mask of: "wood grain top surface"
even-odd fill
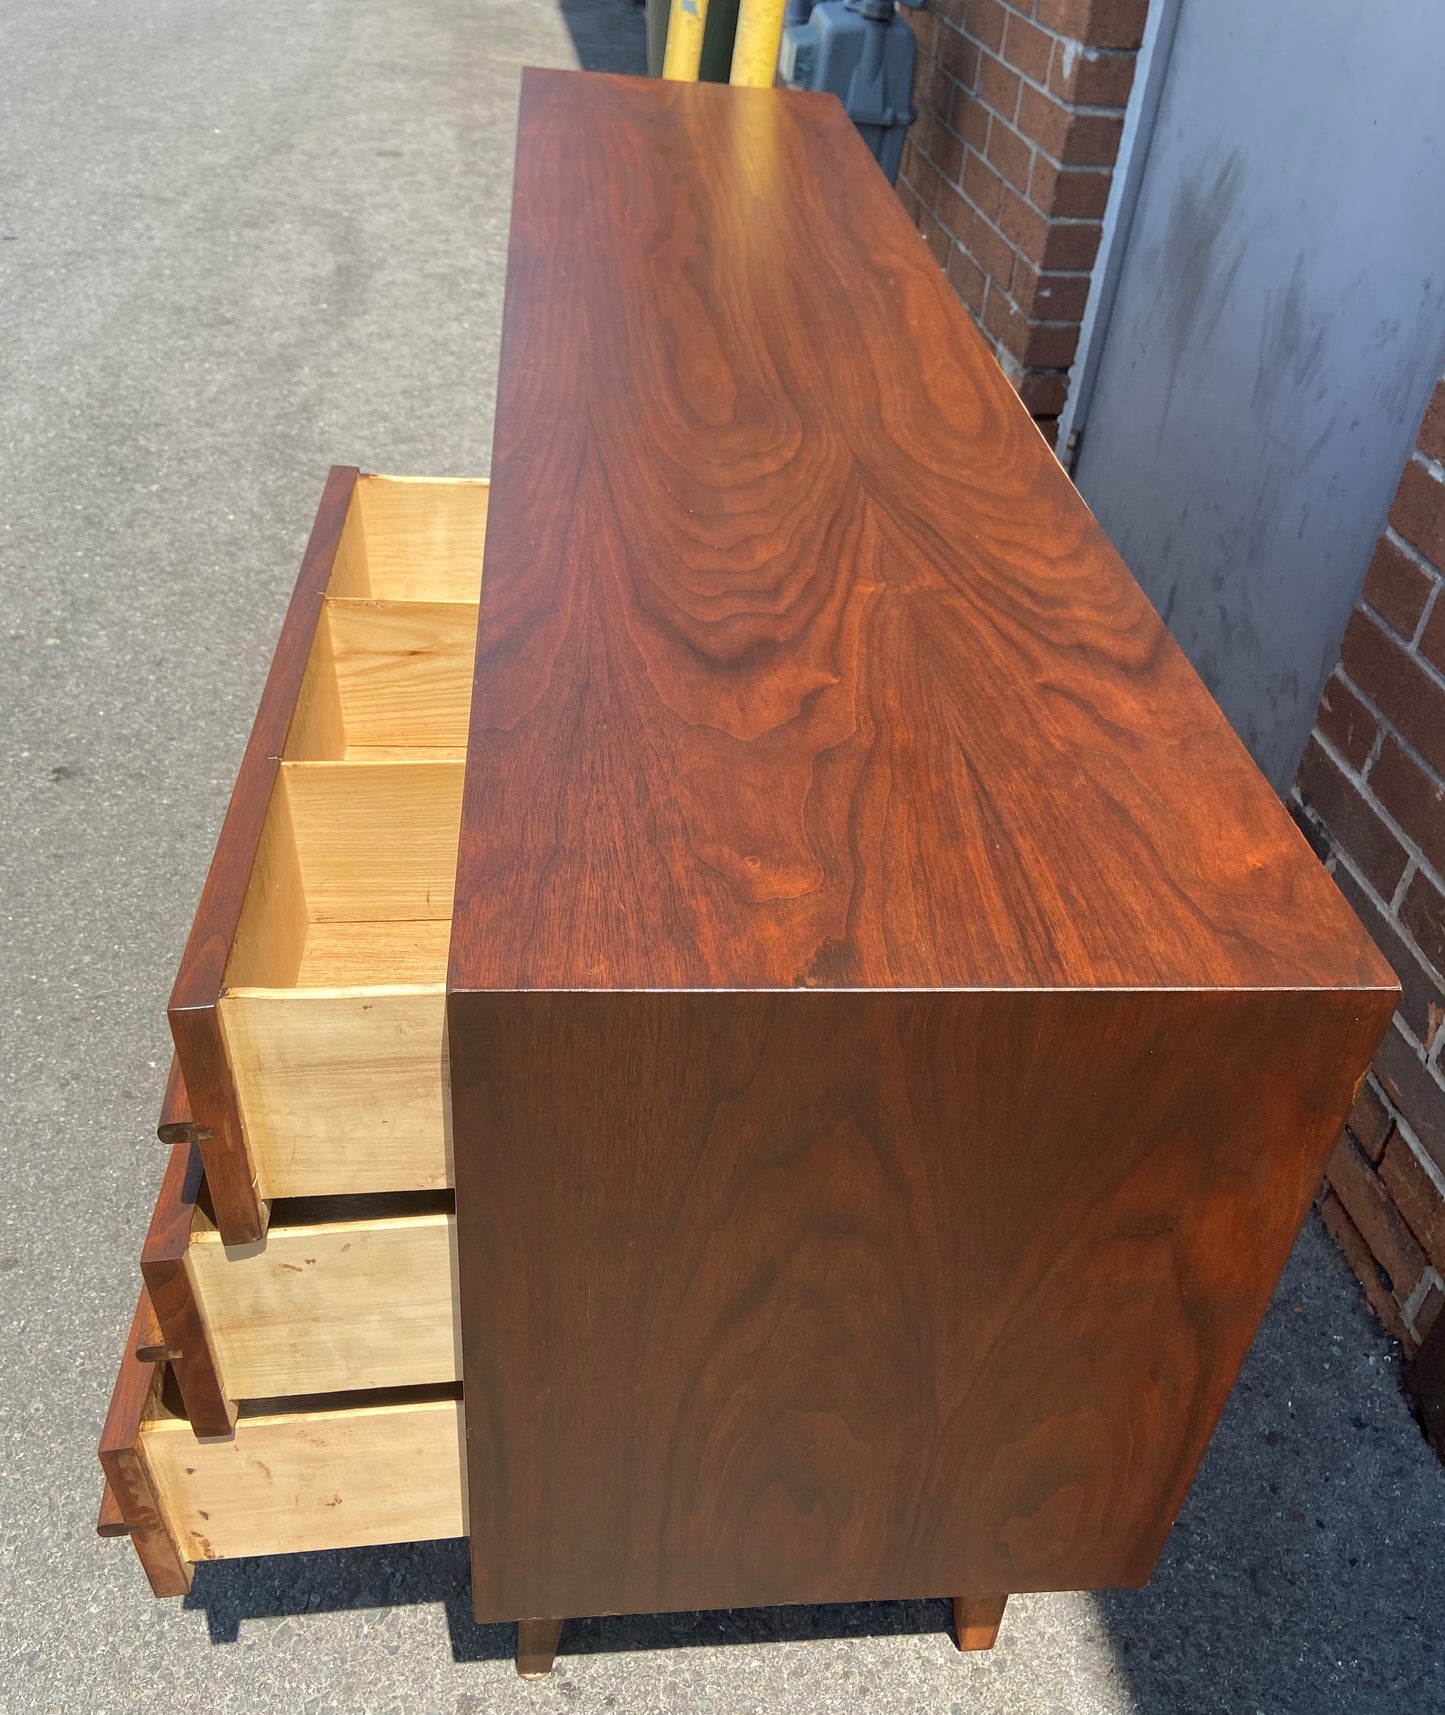
[[[828,96],[529,70],[523,83],[490,509],[450,971],[452,989],[1133,987],[1393,987],[1393,978],[1035,429],[837,102]]]

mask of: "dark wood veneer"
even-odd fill
[[[769,994],[471,996],[455,1004],[453,1032],[463,1331],[476,1607],[486,1619],[548,1606],[570,1614],[1130,1585],[1146,1580],[1267,1303],[1381,1024],[1373,998],[1299,993],[1021,992],[925,995]]]
[[[834,97],[529,71],[524,85],[451,973],[454,989],[549,988],[1389,985],[1389,973],[1032,424]]]
[[[128,1536],[130,1532],[112,1488],[108,1480],[103,1480],[102,1496],[97,1518],[96,1534],[106,1539]]]
[[[1395,981],[1066,479],[832,97],[529,71],[523,89],[494,460],[448,993],[475,1602],[480,1619],[960,1593],[971,1638],[1007,1592],[1138,1583],[1149,1574],[1263,1311],[1339,1125],[1394,1003]]]
[[[249,1243],[263,1235],[267,1217],[247,1151],[217,1010],[227,960],[244,901],[263,826],[358,470],[335,466],[330,471],[170,999],[169,1018],[179,1069],[192,1111],[190,1135],[199,1143],[218,1225],[228,1243]]]
[[[227,1437],[233,1431],[237,1405],[227,1397],[185,1260],[204,1179],[200,1145],[188,1138],[174,1144],[141,1255],[141,1270],[161,1332],[161,1343],[151,1355],[168,1360],[196,1435],[203,1438]]]
[[[157,1135],[161,1142],[171,1145],[194,1139],[195,1127],[188,1094],[178,1058],[173,1054],[164,1091],[161,1111],[157,1127]]]
[[[117,1534],[117,1513],[132,1541],[155,1596],[183,1595],[191,1586],[192,1571],[171,1535],[138,1446],[140,1424],[162,1373],[160,1366],[137,1358],[137,1350],[156,1344],[161,1334],[146,1292],[142,1289],[125,1347],[101,1436],[99,1455],[110,1497],[109,1506],[103,1493],[98,1529],[104,1535]]]

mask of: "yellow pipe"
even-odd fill
[[[671,7],[662,77],[676,81],[697,81],[704,40],[708,0],[671,0]]]
[[[774,83],[786,0],[741,0],[729,81],[734,85],[770,88]]]

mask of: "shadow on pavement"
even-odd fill
[[[1399,1355],[1368,1318],[1347,1267],[1311,1217],[1154,1578],[1145,1590],[1101,1593],[1094,1599],[1138,1715],[1336,1715],[1439,1715],[1445,1700],[1445,1473],[1423,1440],[1398,1389]],[[203,1565],[184,1605],[204,1613],[213,1643],[236,1643],[242,1621],[394,1605],[441,1603],[456,1661],[510,1659],[516,1643],[512,1625],[478,1625],[471,1617],[465,1543],[450,1541]],[[946,1601],[907,1602],[761,1609],[568,1620],[561,1642],[564,1656],[949,1631],[951,1616]]]
[[[273,1557],[201,1565],[183,1607],[204,1613],[213,1645],[238,1643],[242,1622],[401,1605],[441,1603],[444,1611],[454,1660],[464,1663],[511,1658],[515,1648],[515,1626],[508,1624],[480,1625],[472,1618],[465,1543],[459,1539],[441,1542]],[[708,1646],[947,1632],[952,1611],[942,1600],[568,1619],[560,1653],[579,1655]]]
[[[1095,1599],[1140,1715],[1192,1715],[1206,1711],[1275,1715],[1424,1715],[1445,1710],[1445,1472],[1424,1442],[1399,1391],[1400,1353],[1369,1318],[1349,1269],[1311,1216],[1152,1581],[1144,1590],[1102,1593]]]
[[[569,33],[581,67],[585,70],[646,76],[646,27],[644,7],[635,0],[558,0],[558,6]]]

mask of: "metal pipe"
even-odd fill
[[[670,0],[646,0],[646,41],[647,69],[649,77],[658,78],[662,76],[669,25]]]
[[[672,0],[662,77],[676,81],[697,81],[703,47],[708,5],[708,0]]]
[[[732,61],[730,81],[733,85],[769,88],[774,82],[783,23],[784,0],[742,0]]]

